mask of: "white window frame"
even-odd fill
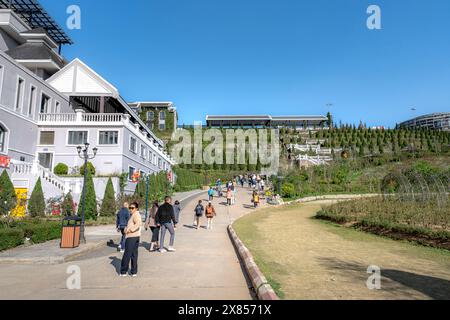
[[[34,116],[36,108],[37,92],[38,92],[37,87],[32,84],[30,86],[30,93],[29,97],[27,115],[32,118],[34,119]]]
[[[25,90],[24,89],[26,86],[25,80],[22,77],[18,76],[17,75],[16,87],[15,96],[14,111],[22,114],[23,110],[24,94]],[[22,90],[20,93],[19,91],[20,83],[22,83]]]
[[[53,151],[37,151],[36,158],[36,160],[39,160],[39,154],[52,154],[52,159],[51,164],[49,170],[51,170],[53,172],[55,165],[55,152]]]
[[[8,153],[9,139],[10,130],[9,129],[4,123],[0,122],[0,126],[4,128],[5,132],[4,133],[4,143],[3,150],[0,149],[0,154],[5,155],[9,154]]]
[[[51,95],[47,94],[43,89],[41,92],[40,98],[39,109],[39,113],[41,113],[42,102],[45,95],[48,99],[47,109],[46,112],[43,114],[50,114],[51,112],[52,99]]]
[[[68,129],[66,133],[66,146],[70,147],[83,145],[85,144],[69,144],[69,132],[87,132],[87,143],[89,143],[90,139],[90,134],[89,130],[81,129]]]
[[[4,71],[5,69],[3,65],[0,65],[0,101],[2,96],[3,91],[4,75]]]
[[[166,111],[160,111],[159,114],[159,120],[160,122],[165,121],[166,121],[167,116]],[[164,119],[161,118],[161,114],[162,116],[164,113]]]
[[[145,145],[141,143],[140,146],[140,157],[144,159],[145,161],[147,158],[147,147]]]
[[[147,121],[154,121],[155,113],[154,111],[147,111],[146,115],[147,119]],[[151,118],[149,118],[149,114],[152,113],[153,115],[153,117]]]
[[[48,147],[55,146],[56,136],[56,130],[41,130],[40,132],[39,130],[38,143],[38,147]],[[54,143],[51,145],[45,145],[41,144],[41,133],[43,132],[53,132],[54,134]]]
[[[130,165],[128,167],[128,181],[132,181],[132,176],[130,176],[130,169],[133,168],[133,175],[136,171],[136,168]]]
[[[129,141],[129,151],[135,154],[137,154],[138,150],[137,151],[138,145],[138,139],[136,137],[132,136],[130,136]],[[135,141],[135,147],[133,151],[131,148],[131,144],[132,146],[131,142],[133,138]]]
[[[119,130],[115,130],[99,129],[97,132],[97,144],[98,146],[107,147],[117,147],[120,143],[120,132]],[[100,141],[100,133],[102,132],[117,132],[117,144],[101,144]]]

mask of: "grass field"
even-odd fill
[[[321,210],[322,206],[332,202],[314,202],[283,207],[265,209],[244,217],[234,223],[234,227],[239,236],[254,255],[257,264],[273,286],[277,294],[284,299],[439,299],[450,299],[450,251],[424,247],[401,241],[397,241],[347,228],[336,224],[313,219],[316,213]],[[369,290],[366,285],[368,277],[367,268],[371,265],[378,265],[382,271],[382,290]]]

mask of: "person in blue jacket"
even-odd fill
[[[130,213],[128,209],[129,205],[128,203],[124,203],[123,206],[117,214],[116,224],[117,232],[121,232],[122,236],[121,241],[118,247],[118,248],[122,254],[123,253],[125,249],[125,243],[126,239],[125,228],[127,227],[129,219],[130,219]]]

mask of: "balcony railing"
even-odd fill
[[[47,122],[58,123],[65,122],[63,123],[71,122],[75,123],[76,122],[105,122],[109,123],[114,122],[122,122],[125,118],[124,114],[117,114],[119,113],[111,114],[86,114],[84,113],[80,114],[75,113],[71,114],[39,114],[39,122]]]

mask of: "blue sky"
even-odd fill
[[[450,111],[450,1],[446,0],[168,0],[57,0],[39,0],[49,12],[64,28],[67,17],[66,8],[75,3],[82,9],[82,29],[67,31],[76,44],[64,47],[63,52],[67,59],[80,58],[116,86],[127,101],[144,100],[167,100],[175,102],[180,114],[180,124],[204,119],[206,114],[271,114],[275,115],[324,114],[328,111],[327,103],[333,103],[331,110],[337,120],[357,124],[361,120],[368,124],[389,126],[413,116],[433,112]],[[382,30],[368,31],[366,9],[371,4],[380,5],[382,12]]]

